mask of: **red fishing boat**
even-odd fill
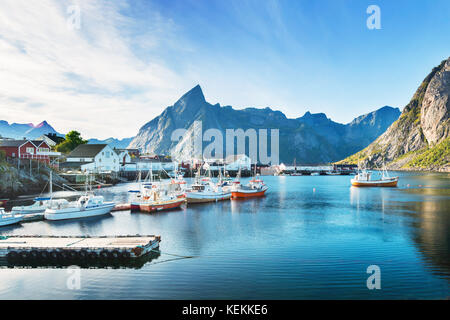
[[[268,190],[268,188],[264,183],[259,176],[260,175],[256,175],[247,185],[242,185],[240,184],[233,188],[232,193],[232,199],[259,197],[264,196],[266,191]]]

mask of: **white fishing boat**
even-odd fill
[[[11,212],[12,213],[8,213],[2,208],[0,208],[0,226],[5,226],[15,224],[20,222],[21,220],[22,222],[23,216],[21,215],[17,215]]]
[[[309,175],[314,176],[318,176],[321,174],[318,172],[313,172]]]
[[[223,200],[227,200],[231,198],[231,190],[214,184],[211,180],[211,176],[205,177],[200,177],[200,169],[196,175],[196,180],[186,192],[186,199],[188,203],[199,203],[214,202]],[[209,173],[210,176],[210,170]]]
[[[87,176],[86,183],[86,193],[76,201],[64,203],[51,203],[51,207],[45,210],[44,214],[44,218],[48,220],[62,220],[84,218],[109,214],[116,204],[113,202],[105,202],[103,196],[97,196],[91,191],[88,192],[87,186],[89,178]]]
[[[398,176],[394,177],[390,177],[385,167],[381,172],[381,177],[378,179],[372,179],[372,172],[365,169],[360,170],[358,165],[359,171],[351,181],[351,185],[355,187],[396,187],[398,183],[399,178]]]

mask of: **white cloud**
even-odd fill
[[[123,137],[135,135],[140,126],[161,112],[164,106],[174,102],[180,92],[175,88],[184,88],[188,85],[162,61],[149,57],[144,61],[134,54],[132,48],[136,40],[127,36],[127,31],[137,27],[134,20],[120,13],[125,8],[125,3],[119,4],[108,1],[89,1],[60,2],[49,0],[32,1],[24,0],[3,0],[0,5],[0,119],[17,122],[39,122],[45,119],[59,131],[64,132],[71,129],[79,129],[85,137],[105,138],[110,136]],[[157,17],[155,12],[155,19],[149,19],[147,24],[153,24],[150,32],[139,34],[147,40],[142,44],[152,48],[170,34],[172,25]],[[67,5],[80,5],[81,19],[80,29],[71,29],[67,27]]]

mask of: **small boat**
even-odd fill
[[[134,199],[131,200],[130,205],[131,211],[152,212],[173,209],[180,207],[186,201],[185,194],[186,184],[181,182],[185,181],[182,175],[178,175],[178,179],[171,179],[170,183],[163,183],[162,181],[154,182],[153,179],[152,171],[150,171],[150,181],[148,181],[148,176],[142,184],[141,180],[141,173],[139,172],[138,182],[139,180],[139,190],[130,190],[129,192],[135,194]]]
[[[227,200],[231,198],[231,189],[229,188],[216,185],[212,182],[210,176],[206,177],[200,177],[200,169],[196,175],[196,180],[189,190],[186,191],[186,199],[188,203],[199,203],[214,202],[223,200]]]
[[[302,173],[300,172],[293,172],[295,173],[291,173],[290,176],[302,176]]]
[[[5,226],[15,224],[20,222],[21,220],[22,222],[23,216],[21,215],[16,215],[13,213],[8,213],[2,208],[0,208],[0,226]]]
[[[313,172],[309,175],[314,176],[318,176],[321,174],[318,172]]]
[[[67,202],[67,204],[52,203],[51,207],[45,210],[44,214],[44,218],[48,220],[62,220],[83,218],[104,215],[110,213],[115,206],[115,202],[104,202],[103,196],[96,196],[92,193],[81,196],[78,201],[74,202]]]
[[[359,171],[352,180],[351,178],[351,185],[357,187],[396,187],[398,182],[399,177],[389,177],[385,169],[382,170],[382,175],[380,179],[372,180],[372,173],[364,169]]]
[[[90,186],[90,178],[86,178],[86,190],[85,195],[81,196],[77,201],[69,202],[55,202],[51,201],[51,206],[44,211],[44,218],[48,220],[62,220],[84,218],[109,214],[115,206],[115,202],[105,202],[103,196],[97,196],[91,191],[88,192],[88,182]]]
[[[232,199],[258,197],[264,196],[266,191],[268,190],[268,188],[261,179],[259,175],[257,175],[246,185],[241,185],[241,184],[235,187],[232,192]]]
[[[153,191],[153,197],[146,199],[145,198],[138,204],[139,208],[139,211],[144,212],[153,212],[178,208],[186,201],[184,197],[180,197],[172,195],[161,196],[158,191]],[[133,205],[136,206],[136,204]]]
[[[227,200],[231,198],[231,191],[226,191],[221,187],[215,186],[209,183],[207,184],[193,184],[188,192],[186,192],[186,199],[188,203],[199,203],[214,202],[218,201]]]
[[[328,171],[327,170],[326,175],[340,175],[340,172],[334,171]]]

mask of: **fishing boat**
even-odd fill
[[[314,176],[318,176],[321,174],[318,172],[313,172],[309,175]]]
[[[246,185],[244,185],[240,184],[235,186],[232,192],[232,199],[246,198],[255,197],[260,197],[265,195],[265,193],[268,189],[267,185],[264,184],[258,173],[258,175],[255,175],[253,179]]]
[[[63,203],[57,202],[51,202],[51,206],[44,211],[44,218],[48,220],[62,220],[84,218],[109,214],[115,206],[115,202],[105,202],[103,196],[97,196],[91,191],[93,190],[88,191],[88,183],[90,187],[90,178],[86,177],[86,193],[76,201]]]
[[[372,172],[368,171],[365,169],[360,170],[351,181],[351,185],[357,187],[396,187],[398,182],[399,177],[390,177],[385,168],[382,170],[381,179],[372,179]]]
[[[20,222],[21,220],[22,222],[23,216],[21,215],[17,215],[11,212],[12,213],[8,213],[2,208],[0,208],[0,226],[5,226],[15,224]]]
[[[209,166],[208,167],[209,176],[205,177],[200,177],[200,170],[197,171],[195,183],[191,185],[190,189],[187,190],[186,195],[186,199],[188,203],[199,203],[214,202],[218,201],[227,200],[231,198],[231,189],[226,188],[215,184],[211,181]]]
[[[170,183],[154,182],[153,179],[152,170],[150,170],[150,181],[148,181],[148,175],[143,183],[141,181],[141,175],[139,172],[139,190],[130,190],[129,192],[135,193],[135,198],[131,201],[130,206],[131,211],[152,212],[172,209],[179,208],[186,201],[185,199],[184,188],[185,184],[176,182],[180,179],[171,179]]]
[[[151,190],[150,194],[146,196],[143,196],[142,200],[138,203],[133,203],[133,209],[136,210],[136,206],[139,206],[139,211],[144,212],[153,212],[178,208],[186,201],[184,197],[178,197],[176,194],[166,193],[162,190],[157,190],[156,188],[153,190]]]

